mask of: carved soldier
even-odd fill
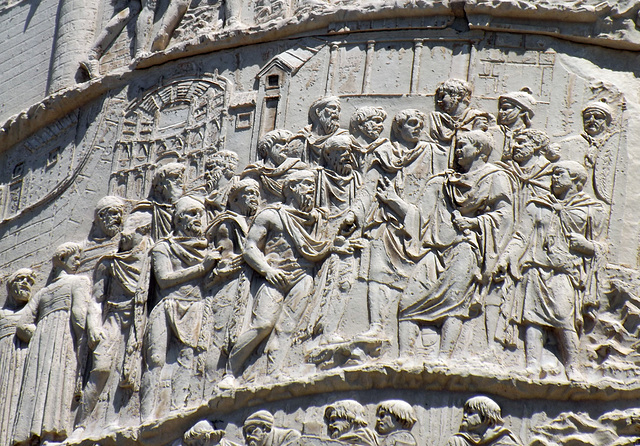
[[[618,149],[617,145],[619,141],[611,127],[613,116],[613,108],[603,100],[590,101],[582,111],[583,125],[583,132],[578,136],[574,136],[560,142],[563,158],[582,162],[592,177],[585,186],[588,191],[607,204],[611,204]]]
[[[305,158],[303,160],[314,166],[320,163],[323,148],[327,139],[335,134],[349,133],[345,130],[339,128],[340,124],[340,115],[341,107],[339,98],[334,96],[321,98],[313,102],[309,110],[309,118],[310,124],[302,129],[296,136],[296,138],[302,138],[306,146]]]
[[[118,249],[118,236],[120,232],[124,218],[125,204],[124,200],[116,196],[105,196],[97,202],[94,212],[94,221],[88,238],[83,247],[81,263],[77,273],[92,273],[97,262],[102,256],[112,254]]]
[[[149,253],[153,245],[150,238],[151,224],[151,214],[138,211],[128,216],[121,234],[118,252],[102,258],[95,269],[93,291],[87,319],[88,344],[93,351],[92,369],[84,390],[81,409],[76,424],[85,429],[90,424],[99,427],[118,424],[119,420],[118,414],[125,413],[133,393],[140,389],[142,357],[141,351],[146,321],[150,266]]]
[[[379,442],[381,446],[417,446],[417,442],[414,436],[410,432],[417,420],[415,411],[411,405],[404,401],[400,400],[390,400],[381,402],[378,406],[376,412],[377,419],[376,424],[376,432],[380,435]]]
[[[493,147],[491,136],[483,131],[470,131],[458,137],[455,149],[455,163],[457,171],[434,177],[426,186],[420,205],[416,208],[408,205],[388,188],[379,197],[403,217],[413,241],[419,245],[414,250],[429,249],[416,266],[399,304],[399,333],[401,356],[407,356],[416,347],[412,344],[418,339],[417,326],[441,327],[440,356],[449,357],[461,332],[463,321],[477,315],[481,307],[477,296],[480,287],[488,284],[493,273],[497,257],[510,239],[514,224],[514,186],[509,175],[497,166],[487,162]]]
[[[284,199],[282,191],[282,183],[286,176],[293,171],[307,169],[307,165],[301,161],[302,154],[300,149],[301,145],[292,140],[294,136],[290,131],[277,129],[267,133],[259,140],[257,148],[259,161],[246,167],[242,173],[240,178],[252,178],[260,183],[264,201],[269,204],[282,201]]]
[[[390,141],[386,138],[380,136],[384,128],[384,122],[387,117],[387,113],[382,107],[370,106],[365,106],[357,109],[351,118],[350,125],[350,132],[355,142],[355,147],[358,158],[358,164],[361,172],[365,174],[371,166],[374,156],[374,151],[379,150],[379,146],[390,146]],[[392,151],[392,148],[388,147],[383,151]]]
[[[207,299],[205,312],[216,315],[209,318],[211,326],[206,330],[210,330],[212,346],[209,350],[211,356],[223,352],[228,355],[243,326],[250,294],[250,285],[254,271],[244,262],[243,253],[248,229],[260,205],[258,182],[250,178],[245,178],[234,184],[229,193],[227,210],[217,215],[206,231],[210,246],[221,252],[221,258],[214,268],[205,279]]]
[[[330,405],[325,409],[324,417],[327,424],[329,437],[334,440],[361,446],[377,446],[379,443],[376,433],[369,428],[366,419],[364,408],[361,404],[353,400],[342,400]]]
[[[520,446],[524,443],[510,430],[504,427],[499,405],[489,398],[484,396],[478,396],[465,401],[463,416],[458,433],[454,434],[445,445],[448,446]]]
[[[498,112],[497,123],[503,136],[502,149],[502,160],[505,161],[511,159],[511,146],[515,133],[531,127],[531,120],[535,114],[534,109],[536,105],[536,101],[531,90],[527,87],[523,87],[520,91],[511,92],[500,95],[498,99]]]
[[[249,357],[266,338],[270,337],[265,350],[268,361],[267,373],[283,372],[283,362],[291,343],[291,335],[306,307],[306,299],[313,291],[313,274],[316,263],[324,259],[331,247],[330,242],[314,237],[320,214],[314,210],[315,178],[313,172],[304,170],[291,173],[283,185],[284,203],[266,207],[256,216],[247,236],[244,252],[244,260],[263,278],[256,293],[249,329],[241,334],[230,353],[229,368],[231,372],[218,386],[222,387],[235,385],[234,375],[238,376]]]
[[[168,360],[174,359],[178,363],[171,379],[172,406],[179,407],[189,398],[194,398],[192,386],[200,385],[197,378],[204,373],[201,357],[209,345],[208,332],[202,328],[207,326],[204,309],[205,305],[202,290],[204,277],[212,270],[220,256],[218,251],[209,252],[204,234],[203,223],[205,210],[203,203],[186,195],[175,203],[174,229],[173,235],[157,243],[152,250],[153,273],[158,287],[159,301],[149,316],[149,323],[145,337],[147,367],[143,378],[142,407],[143,417],[147,418],[151,417],[156,406],[162,406],[159,400],[158,391],[163,384],[159,381],[161,373]]]
[[[29,302],[36,277],[35,272],[28,268],[20,268],[7,278],[7,300],[4,306],[0,311],[0,377],[0,399],[3,403],[0,413],[0,446],[10,446],[17,406],[20,394],[20,389],[25,359],[27,351],[25,343],[15,336],[17,325],[22,316],[24,306]]]
[[[138,203],[134,208],[132,212],[140,211],[149,212],[152,216],[152,224],[151,237],[156,242],[170,235],[173,229],[172,223],[173,213],[173,207],[176,202],[183,194],[183,189],[184,173],[185,169],[184,165],[177,163],[169,163],[158,168],[153,177],[149,198]]]
[[[182,441],[182,446],[217,446],[215,445],[230,446],[235,445],[235,443],[229,442],[224,439],[225,431],[216,429],[210,421],[206,420],[201,420],[184,433]]]
[[[34,441],[63,441],[70,433],[73,426],[74,399],[80,394],[81,377],[86,359],[86,339],[85,332],[87,312],[91,291],[90,278],[75,274],[80,262],[81,245],[70,242],[61,245],[55,250],[52,260],[53,266],[50,282],[30,300],[18,325],[17,335],[25,341],[31,341],[25,364],[21,389],[32,389],[21,393],[17,411],[14,434],[14,443],[22,445],[30,444]],[[48,385],[39,385],[46,375]]]
[[[588,175],[585,168],[575,161],[561,161],[554,165],[551,181],[551,194],[531,198],[526,208],[526,213],[521,220],[519,229],[499,262],[499,271],[506,271],[510,264],[511,274],[519,280],[515,300],[522,306],[514,312],[516,320],[526,330],[525,339],[527,370],[536,376],[541,373],[541,359],[545,331],[552,331],[556,336],[561,350],[567,376],[571,380],[582,380],[579,357],[579,333],[582,326],[583,314],[597,305],[594,288],[597,265],[603,258],[604,244],[600,241],[605,217],[603,204],[591,198],[582,191]]]
[[[460,132],[475,130],[486,130],[495,124],[494,116],[486,112],[471,108],[470,103],[472,91],[471,86],[465,81],[457,79],[449,79],[436,86],[435,99],[437,110],[430,113],[430,136],[437,143],[449,148],[453,151],[456,146],[456,136]],[[453,160],[453,154],[449,153],[449,160]]]
[[[260,410],[247,417],[243,425],[243,434],[246,446],[285,446],[296,442],[300,439],[301,435],[298,430],[281,428],[274,426],[275,421],[273,415],[269,412],[265,410]]]

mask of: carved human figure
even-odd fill
[[[377,419],[375,428],[379,436],[379,444],[382,446],[417,446],[417,442],[414,436],[410,432],[417,420],[415,411],[411,405],[404,401],[400,400],[388,400],[380,403],[376,410]]]
[[[262,277],[255,298],[249,329],[241,334],[230,352],[229,361],[230,373],[218,386],[234,386],[234,376],[238,376],[250,355],[269,337],[265,350],[268,361],[267,373],[284,373],[283,364],[291,343],[291,335],[306,307],[306,299],[313,291],[313,274],[316,263],[325,258],[331,247],[328,241],[315,238],[314,233],[320,214],[314,210],[315,177],[312,171],[295,171],[288,176],[283,185],[284,202],[267,207],[257,214],[248,233],[243,254],[245,261]]]
[[[374,431],[367,427],[368,423],[366,419],[364,408],[361,404],[354,400],[342,400],[329,405],[325,410],[324,417],[327,424],[329,437],[334,440],[362,446],[376,446],[379,444],[377,435]]]
[[[241,174],[241,178],[252,178],[260,183],[263,198],[266,203],[275,203],[283,200],[282,183],[286,176],[293,171],[307,169],[307,165],[301,161],[302,156],[301,145],[293,143],[294,134],[286,130],[276,129],[265,134],[257,144],[258,162],[248,165]]]
[[[0,446],[9,446],[12,438],[15,416],[20,394],[20,389],[25,359],[27,351],[25,343],[15,336],[17,325],[22,316],[22,310],[32,296],[32,291],[36,278],[35,272],[28,268],[21,268],[10,275],[6,280],[7,292],[7,299],[4,306],[0,311],[0,377],[0,399],[3,403],[0,413]]]
[[[185,167],[179,163],[169,163],[158,168],[153,176],[151,188],[149,196],[147,200],[140,201],[134,208],[132,212],[142,211],[149,212],[152,216],[152,222],[151,237],[156,242],[170,235],[173,229],[172,221],[173,215],[173,207],[176,202],[183,194],[184,175]]]
[[[207,302],[205,310],[208,314],[216,314],[209,319],[212,345],[209,349],[209,355],[218,355],[211,361],[220,361],[220,352],[227,355],[236,341],[244,322],[250,295],[250,286],[254,271],[244,262],[243,253],[248,230],[260,204],[259,184],[251,178],[245,178],[234,184],[229,193],[227,210],[217,215],[206,230],[209,246],[221,253],[221,259],[205,279]]]
[[[239,179],[236,175],[236,171],[238,167],[239,158],[237,153],[229,150],[220,150],[214,154],[206,164],[205,169],[205,178],[206,182],[203,188],[198,189],[205,197],[205,204],[211,219],[216,214],[225,210],[228,198],[229,191]]]
[[[488,285],[493,274],[498,255],[509,241],[514,225],[514,186],[508,173],[487,161],[493,147],[491,136],[485,131],[471,131],[457,137],[454,161],[458,171],[436,176],[426,184],[424,194],[418,206],[413,206],[400,199],[391,187],[384,188],[378,196],[402,218],[415,245],[407,248],[417,252],[427,249],[414,269],[399,304],[399,343],[401,356],[412,355],[418,336],[418,326],[440,327],[440,357],[450,356],[461,331],[463,321],[478,314],[480,303],[477,299],[479,288]]]
[[[274,425],[274,416],[269,412],[265,410],[260,410],[247,417],[243,425],[243,434],[246,446],[285,446],[296,442],[300,439],[301,435],[298,430],[281,428]]]
[[[394,117],[392,127],[393,144],[379,146],[374,150],[371,166],[366,175],[364,188],[369,199],[364,219],[363,230],[365,238],[369,240],[368,254],[365,258],[369,259],[367,279],[368,291],[367,293],[370,325],[363,337],[392,339],[396,337],[395,329],[397,318],[396,311],[399,297],[407,282],[412,266],[418,258],[407,252],[405,248],[407,236],[403,223],[404,216],[378,196],[380,187],[392,188],[395,194],[407,202],[415,202],[428,178],[446,168],[447,164],[446,152],[439,146],[422,140],[426,116],[418,110],[409,109],[401,111]]]
[[[477,446],[481,445],[492,446],[520,446],[524,443],[510,430],[504,427],[504,423],[499,405],[490,398],[483,396],[477,396],[466,401],[464,406],[462,419],[458,433],[455,434],[447,441],[446,446]]]
[[[500,95],[498,99],[498,110],[497,123],[503,136],[502,146],[502,160],[505,161],[511,159],[511,146],[515,133],[531,127],[531,120],[535,113],[536,100],[533,96],[533,92],[527,87],[523,87],[521,90],[507,93]]]
[[[341,106],[339,98],[335,96],[332,96],[318,99],[311,104],[309,111],[309,120],[310,124],[302,129],[295,137],[304,140],[306,147],[303,160],[313,166],[320,164],[324,145],[327,139],[335,134],[348,133],[345,129],[340,129],[340,118]]]
[[[75,398],[79,396],[83,369],[86,358],[86,340],[85,331],[87,312],[91,291],[90,279],[82,275],[75,275],[81,256],[81,245],[69,241],[56,248],[52,258],[53,266],[49,283],[27,303],[17,329],[17,335],[25,341],[31,341],[27,355],[21,389],[33,389],[21,393],[18,405],[14,431],[14,444],[26,445],[36,441],[63,441],[69,434],[73,426],[73,413],[75,409]],[[41,385],[42,377],[47,377],[47,385]]]
[[[588,103],[582,111],[583,125],[583,132],[578,136],[574,136],[560,142],[562,149],[563,158],[583,162],[592,177],[585,186],[588,191],[607,204],[611,204],[618,151],[617,145],[619,141],[611,127],[613,116],[613,109],[605,100],[595,100]]]
[[[88,380],[83,391],[81,408],[78,414],[76,425],[83,429],[117,425],[124,414],[136,414],[130,403],[131,398],[140,388],[142,360],[141,350],[146,322],[150,267],[149,253],[153,245],[150,236],[152,219],[149,213],[137,212],[130,215],[125,222],[121,234],[118,252],[101,258],[94,272],[92,299],[88,309],[87,326],[89,347],[93,350],[92,367]]]
[[[219,251],[209,251],[203,228],[205,209],[203,203],[186,195],[176,202],[174,216],[175,229],[172,235],[157,243],[151,251],[153,271],[158,290],[158,302],[151,312],[145,337],[146,353],[146,368],[143,378],[142,401],[142,414],[145,419],[153,417],[156,406],[163,406],[165,396],[157,394],[163,385],[159,379],[171,380],[171,407],[176,408],[198,396],[199,378],[207,373],[201,360],[209,345],[209,333],[205,328],[207,324],[202,288],[204,277],[212,270],[220,256]],[[161,374],[164,368],[166,372],[171,367],[165,367],[169,361],[176,364],[171,378]]]
[[[470,103],[472,91],[471,86],[465,81],[457,79],[448,79],[437,86],[435,94],[436,110],[429,115],[430,127],[430,136],[437,143],[451,148],[451,153],[456,145],[456,135],[460,132],[464,132],[472,130],[486,130],[495,124],[495,119],[493,115],[487,112],[471,108]],[[449,160],[453,159],[454,154],[450,153]]]
[[[603,204],[582,191],[588,175],[585,167],[574,161],[559,161],[553,168],[551,180],[551,193],[532,198],[527,205],[525,214],[521,220],[519,228],[499,262],[498,271],[509,271],[519,281],[514,299],[521,306],[512,312],[514,318],[525,329],[525,348],[528,372],[538,376],[542,371],[541,359],[545,331],[553,331],[558,341],[567,377],[572,380],[582,380],[579,356],[579,333],[582,326],[583,314],[593,309],[597,304],[594,290],[595,284],[595,273],[604,253],[604,244],[600,241],[605,216]]]
[[[125,203],[122,198],[115,196],[105,196],[98,201],[94,210],[94,221],[88,237],[83,247],[80,267],[78,269],[79,273],[92,272],[98,260],[105,255],[113,254],[118,248],[118,236],[120,232],[124,218],[125,207]]]
[[[389,138],[381,137],[387,115],[386,111],[382,107],[374,106],[365,106],[357,109],[352,116],[350,122],[350,132],[355,142],[354,147],[357,157],[360,172],[365,173],[370,169],[374,156],[374,151],[381,146],[390,146]],[[392,147],[388,147],[382,151],[392,151]]]

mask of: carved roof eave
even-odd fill
[[[259,72],[256,77],[261,78],[272,69],[276,67],[283,71],[292,75],[296,73],[310,58],[318,52],[318,50],[313,48],[303,47],[305,48],[295,48],[288,50],[283,53],[276,56],[269,61]]]
[[[351,25],[364,22],[412,17],[441,17],[449,20],[437,22],[432,28],[438,28],[438,23],[448,26],[454,17],[465,18],[471,30],[514,32],[528,34],[543,34],[570,41],[629,51],[640,51],[640,32],[636,25],[640,4],[633,4],[625,9],[605,3],[584,6],[580,1],[572,2],[479,0],[450,1],[432,1],[429,5],[398,8],[385,6],[369,9],[351,6],[341,6],[248,28],[229,30],[201,35],[194,39],[171,46],[166,51],[155,53],[137,63],[137,68],[145,68],[190,56],[287,38],[328,35],[336,35],[373,30]],[[98,79],[57,92],[7,120],[0,129],[0,152],[4,151],[73,110],[93,100],[112,89],[120,87],[130,81],[137,72],[122,68]]]

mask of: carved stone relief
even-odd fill
[[[256,446],[315,445],[620,445],[638,442],[640,281],[637,192],[638,74],[619,61],[622,53],[609,48],[589,58],[586,45],[529,32],[505,33],[470,28],[462,15],[426,2],[256,2],[124,2],[105,15],[81,66],[104,93],[0,153],[0,264],[7,291],[0,317],[1,446],[51,443]],[[209,34],[257,38],[194,57],[181,45]],[[283,23],[309,24],[302,36],[267,39],[262,32],[287,29]],[[328,20],[328,10],[338,15],[324,32],[314,33],[315,21]],[[489,7],[489,2],[468,2],[470,17]],[[129,39],[132,52],[109,62]],[[563,8],[546,2],[543,15]],[[387,14],[392,23],[371,32]],[[528,11],[512,5],[514,19]],[[405,18],[407,11],[422,11],[419,17]],[[167,63],[161,56],[185,59]]]

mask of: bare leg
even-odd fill
[[[542,328],[534,325],[526,325],[525,342],[525,350],[527,370],[531,373],[539,373],[543,347],[543,333]]]
[[[162,303],[155,307],[150,316],[145,341],[147,348],[145,353],[146,365],[147,366],[142,378],[141,393],[141,414],[144,421],[153,418],[154,411],[158,404],[158,399],[161,371],[166,362],[166,358],[169,338],[169,329],[164,306]]]
[[[190,3],[190,0],[172,0],[163,16],[160,27],[151,47],[151,51],[161,51],[166,49],[174,32],[182,18],[186,12]]]
[[[153,32],[153,23],[156,4],[156,0],[141,0],[141,9],[136,24],[135,58],[138,58],[142,56],[150,50],[150,46],[151,36]]]
[[[452,354],[458,339],[461,333],[463,324],[461,319],[454,317],[449,317],[443,322],[442,329],[440,347],[440,352],[439,354],[441,358],[449,358]]]
[[[495,341],[495,336],[496,330],[498,323],[500,311],[500,307],[496,305],[485,305],[485,325],[487,344],[488,346],[492,346]]]
[[[408,358],[414,355],[416,350],[416,342],[419,336],[419,327],[415,323],[408,321],[400,321],[398,327],[399,353],[399,358]]]
[[[566,329],[558,329],[556,332],[561,350],[566,373],[569,380],[574,381],[584,380],[584,378],[579,370],[579,339],[577,334],[574,330]]]
[[[244,364],[262,341],[268,337],[272,330],[272,327],[255,327],[257,328],[252,328],[240,335],[229,356],[229,367],[234,376],[238,376],[240,373]]]

